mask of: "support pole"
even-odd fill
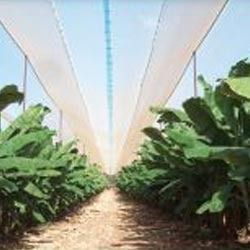
[[[196,55],[196,51],[194,51],[193,54],[193,83],[194,97],[197,97],[198,93],[197,84],[197,64]]]
[[[24,70],[23,74],[24,72],[23,77],[23,92],[24,96],[23,105],[23,111],[24,113],[26,109],[27,93],[27,75],[28,63],[28,59],[26,55],[24,57]]]
[[[84,143],[82,143],[82,154],[86,154],[86,151]]]
[[[62,142],[62,138],[63,134],[62,135],[63,125],[63,114],[62,110],[59,110],[59,119],[58,132],[58,136],[59,142]]]
[[[2,130],[2,113],[0,111],[0,133]]]

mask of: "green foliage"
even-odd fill
[[[250,73],[250,63],[244,60],[233,66],[227,79],[221,79],[216,87],[212,87],[201,75],[198,80],[205,91],[203,97],[190,98],[183,103],[183,110],[174,110],[166,108],[152,108],[151,110],[158,115],[158,122],[159,126],[146,128],[143,131],[148,137],[138,152],[139,158],[129,166],[122,169],[117,178],[118,187],[133,196],[158,203],[166,208],[169,212],[189,221],[194,219],[201,218],[201,226],[212,227],[218,231],[230,229],[234,231],[243,226],[247,228],[250,221],[250,107],[250,83],[249,79]]]
[[[99,167],[88,162],[86,156],[78,154],[75,146],[75,142],[71,142],[65,145],[61,143],[53,144],[53,137],[56,134],[42,124],[45,115],[50,111],[41,105],[37,105],[30,108],[13,122],[6,130],[0,133],[0,233],[4,235],[23,228],[52,220],[70,209],[70,207],[78,202],[83,201],[104,189],[107,184],[106,178],[102,175]]]
[[[18,91],[17,87],[14,85],[8,85],[6,86],[0,90],[0,113],[4,109],[9,105],[13,103],[21,103],[24,97],[22,93]]]
[[[242,77],[240,78],[229,78],[225,80],[225,82],[231,90],[232,91],[241,97],[243,100],[246,99],[250,100],[250,77]]]

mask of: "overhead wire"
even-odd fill
[[[79,91],[79,93],[84,104],[86,104],[86,102],[81,90],[79,83],[78,77],[77,76],[77,72],[74,66],[74,63],[69,46],[67,42],[64,30],[63,22],[62,21],[59,14],[55,3],[54,0],[49,0],[51,4],[52,8],[52,11],[54,15],[59,33],[61,37],[66,55],[70,64],[71,70],[76,84]],[[93,129],[93,126],[89,117],[89,111],[87,105],[84,105],[84,109],[86,110],[87,117],[86,116],[85,119],[87,118],[87,120],[91,127],[92,132],[95,139],[95,144],[97,148],[97,139]],[[98,153],[101,157],[100,151],[98,148]],[[63,112],[61,111],[63,110],[59,110],[59,113]],[[76,137],[75,133],[74,136]]]
[[[226,0],[224,4],[218,14],[210,27],[203,38],[194,50],[195,56],[196,56],[195,60],[197,61],[197,52],[198,50],[205,40],[210,33],[213,28],[217,22],[221,15],[224,11],[229,2],[229,0]],[[180,83],[184,76],[191,62],[194,58],[193,55],[189,60],[185,66],[185,67],[182,73],[179,78],[175,87],[168,97],[166,101],[166,103],[168,102],[171,97],[172,97]],[[198,90],[197,91],[198,93]]]
[[[111,16],[110,9],[110,1],[108,0],[103,0],[104,20],[105,40],[106,48],[106,80],[107,88],[106,86],[107,93],[108,115],[109,140],[110,155],[109,164],[109,169],[110,173],[112,172],[113,158],[113,127],[113,65],[112,44],[112,32],[111,28],[112,26],[111,19],[110,14]]]

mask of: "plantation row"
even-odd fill
[[[75,142],[71,142],[65,145],[61,143],[53,143],[53,137],[56,133],[42,124],[45,116],[49,113],[49,109],[41,105],[37,105],[30,108],[19,117],[5,130],[0,133],[0,235],[4,236],[8,234],[21,231],[27,227],[53,220],[67,211],[75,204],[88,198],[104,189],[107,183],[106,178],[102,175],[98,166],[89,164],[86,155],[80,155],[75,146]],[[23,98],[22,93],[18,92],[16,87],[12,85],[6,87],[0,91],[0,111],[13,102],[21,102]]]
[[[152,112],[158,115],[158,125],[154,127],[147,127],[142,131],[149,137],[140,148],[137,159],[129,166],[121,170],[117,180],[119,188],[132,196],[161,206],[171,214],[208,231],[221,235],[236,233],[241,228],[241,233],[247,235],[250,229],[250,107],[250,65],[245,59],[232,67],[226,79],[219,79],[216,88],[209,85],[201,75],[199,81],[204,91],[203,97],[190,98],[184,102],[182,111],[166,108],[152,108]]]

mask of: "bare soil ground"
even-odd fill
[[[184,225],[180,222],[173,222],[161,211],[155,208],[152,208],[138,202],[129,199],[125,197],[116,190],[112,188],[105,191],[93,199],[79,207],[78,209],[61,220],[32,230],[25,235],[19,242],[5,245],[1,245],[0,249],[13,250],[25,250],[29,249],[42,250],[117,250],[115,249],[129,250],[198,250],[202,249],[207,250],[241,249],[239,248],[230,248],[217,243],[219,242],[203,241],[196,239],[189,227]]]

